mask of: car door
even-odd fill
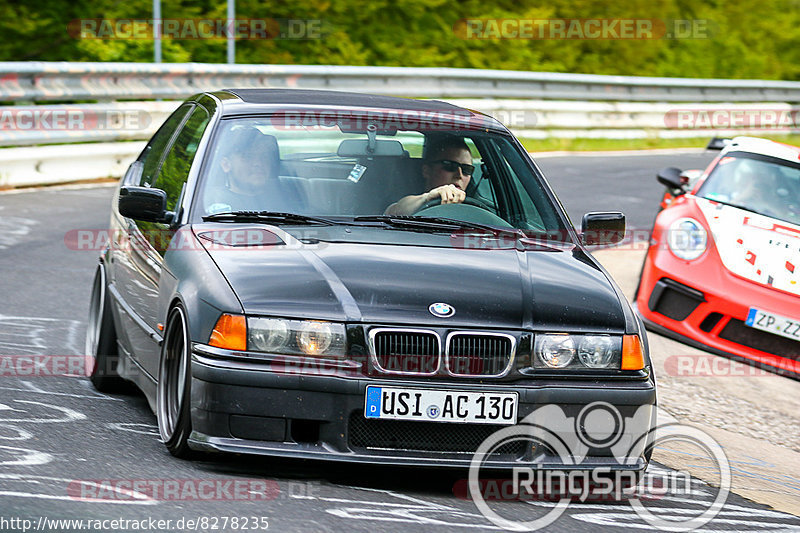
[[[203,134],[209,122],[209,114],[202,106],[196,105],[190,111],[180,130],[175,137],[159,168],[151,187],[163,190],[167,193],[166,210],[174,214],[174,219],[179,221],[182,202],[189,174]],[[143,253],[140,260],[153,267],[152,271],[142,270],[153,274],[140,281],[147,286],[147,290],[141,301],[141,318],[152,328],[157,330],[159,343],[161,339],[161,329],[158,322],[166,320],[159,307],[159,286],[164,276],[169,275],[163,268],[164,256],[177,229],[176,224],[146,222],[138,221],[137,226],[146,244],[141,249]],[[160,350],[158,345],[153,345],[141,353],[140,361],[145,370],[153,376],[157,377],[159,364]]]
[[[118,232],[121,243],[117,252],[114,279],[119,296],[120,317],[131,357],[152,378],[157,378],[157,360],[161,336],[157,313],[158,289],[164,254],[172,232],[170,225],[142,221],[119,217],[121,226]],[[192,141],[200,124],[200,135],[208,122],[208,113],[201,107],[190,103],[182,106],[170,116],[146,147],[137,161],[142,165],[139,186],[164,188],[168,195],[167,210],[175,210],[178,206],[179,198],[194,156],[191,147],[196,151],[197,143]]]

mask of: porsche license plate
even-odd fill
[[[518,396],[516,392],[505,393],[497,392],[481,392],[419,389],[373,386],[367,386],[365,402],[365,417],[375,419],[391,419],[467,423],[515,424],[517,418]]]
[[[800,320],[790,319],[779,315],[754,308],[750,308],[745,325],[750,327],[795,340],[800,341]]]

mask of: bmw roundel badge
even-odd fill
[[[430,305],[429,308],[430,313],[438,317],[444,317],[442,318],[453,316],[455,313],[455,309],[447,303],[438,302]]]

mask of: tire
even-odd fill
[[[157,416],[160,435],[169,452],[176,457],[187,459],[194,455],[187,444],[192,430],[190,412],[190,346],[185,312],[181,306],[177,305],[170,311],[161,352],[157,390]]]
[[[117,372],[118,356],[117,338],[106,288],[105,272],[101,264],[97,270],[94,278],[85,343],[85,354],[92,359],[87,359],[92,367],[89,377],[95,388],[99,391],[109,393],[126,391],[129,387]]]

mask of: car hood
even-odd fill
[[[800,295],[800,285],[797,281],[797,269],[800,269],[800,226],[703,198],[695,197],[694,201],[705,219],[713,238],[723,265],[727,270],[740,277],[796,295]]]
[[[601,270],[579,248],[557,249],[538,247],[538,251],[519,251],[515,249],[463,249],[450,246],[419,246],[341,242],[323,242],[313,245],[300,243],[278,228],[268,227],[279,237],[274,245],[257,247],[209,245],[202,239],[209,253],[231,285],[247,314],[371,323],[458,327],[531,328],[556,331],[622,331],[625,327],[625,315],[614,287]],[[428,310],[432,303],[447,303],[455,309],[455,314],[447,318],[436,317]]]

